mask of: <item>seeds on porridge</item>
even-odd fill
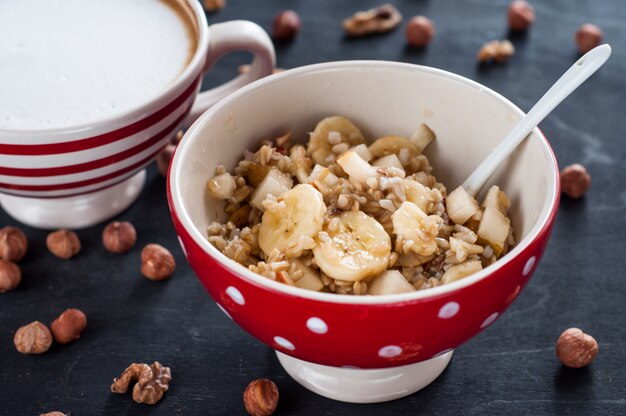
[[[514,242],[513,231],[507,213],[511,201],[498,186],[491,186],[481,204],[460,187],[448,194],[446,187],[434,177],[428,159],[422,152],[435,138],[434,132],[424,123],[409,137],[390,135],[373,140],[369,146],[361,130],[345,117],[333,116],[321,120],[314,129],[306,146],[292,142],[292,133],[288,132],[272,141],[263,140],[257,152],[247,151],[231,174],[220,164],[206,186],[210,197],[224,201],[225,223],[214,222],[207,228],[208,240],[222,253],[258,274],[281,283],[311,290],[354,295],[373,295],[402,293],[430,288],[456,281],[483,269],[505,254]]]

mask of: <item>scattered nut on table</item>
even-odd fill
[[[81,248],[81,243],[76,233],[70,230],[64,229],[60,229],[49,234],[46,240],[46,244],[50,252],[61,259],[68,259],[78,254]]]
[[[561,189],[563,193],[571,198],[577,199],[582,197],[587,191],[591,185],[591,178],[585,167],[579,164],[573,164],[564,168],[560,173]]]
[[[130,251],[135,245],[137,237],[135,227],[130,222],[124,221],[115,221],[108,224],[104,229],[102,235],[102,241],[105,249],[113,253],[124,253]]]
[[[149,365],[142,363],[133,363],[123,372],[119,378],[115,378],[111,387],[112,393],[124,393],[128,391],[131,383],[136,382],[133,388],[132,395],[134,401],[138,403],[153,404],[157,403],[162,398],[164,393],[168,390],[170,381],[172,380],[170,368],[162,366],[159,362],[155,361],[153,364]]]
[[[508,40],[492,40],[483,45],[480,49],[477,55],[477,60],[481,63],[489,62],[502,63],[514,54],[515,49],[512,43]]]
[[[141,269],[141,273],[148,279],[159,281],[169,278],[174,273],[176,265],[174,258],[170,252],[162,246],[157,244],[149,244],[142,249],[141,258],[142,262]]]
[[[8,260],[0,259],[0,293],[5,293],[14,289],[20,284],[21,280],[21,271],[19,267],[14,263]]]
[[[80,310],[71,308],[66,310],[58,317],[53,321],[50,327],[52,333],[55,341],[61,344],[67,344],[80,338],[80,335],[87,325],[87,316]]]
[[[564,331],[560,336],[556,344],[556,353],[559,359],[565,366],[573,368],[580,368],[590,365],[595,358],[598,352],[598,345],[595,339],[578,328],[571,328]]]
[[[214,12],[220,10],[224,8],[226,4],[226,0],[203,0],[202,4],[205,11],[210,12]]]
[[[343,21],[343,27],[346,33],[351,36],[363,36],[378,33],[382,33],[390,31],[397,27],[402,20],[402,16],[398,10],[391,4],[384,4],[384,5],[365,11],[358,12]]]
[[[64,413],[59,411],[54,411],[47,413],[39,415],[41,416],[68,416]]]
[[[576,42],[579,52],[583,54],[588,52],[597,46],[602,42],[603,37],[603,33],[601,29],[597,26],[593,24],[587,23],[581,26],[576,32],[575,38]]]
[[[163,177],[167,177],[168,169],[176,147],[174,144],[167,144],[161,151],[157,156],[156,161],[158,169],[160,173]]]
[[[179,130],[176,134],[173,141],[174,144],[177,145],[180,143],[184,135],[184,131],[183,130]]]
[[[244,74],[250,71],[251,65],[247,64],[243,65],[241,65],[238,67],[238,71],[240,74]],[[273,68],[272,73],[273,74],[279,73],[285,71],[285,69],[281,68]]]
[[[252,416],[267,416],[272,415],[275,411],[278,403],[279,395],[278,389],[274,382],[268,379],[258,379],[250,382],[244,392],[243,399],[246,411]]]
[[[296,36],[300,29],[301,23],[298,14],[292,10],[286,10],[277,14],[274,19],[272,27],[272,35],[275,40],[291,40]]]
[[[405,30],[405,34],[408,44],[414,47],[422,48],[428,45],[432,39],[435,33],[435,26],[431,19],[424,16],[414,16],[408,22]]]
[[[509,6],[507,14],[508,22],[510,29],[517,31],[522,31],[526,30],[534,23],[535,15],[534,7],[525,0],[514,0]]]
[[[20,327],[16,332],[14,339],[15,348],[22,354],[40,354],[48,351],[52,343],[52,335],[49,329],[42,323],[38,321],[35,321],[27,325]]]
[[[23,258],[27,251],[28,243],[26,236],[20,229],[12,226],[4,226],[0,231],[0,259],[16,262],[20,261]]]

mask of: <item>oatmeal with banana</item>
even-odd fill
[[[461,187],[449,192],[432,174],[432,168],[423,151],[435,138],[434,132],[424,123],[409,137],[390,135],[368,142],[356,125],[340,115],[322,119],[310,134],[307,145],[292,143],[292,134],[288,133],[271,141],[265,139],[256,152],[246,151],[231,175],[223,166],[218,166],[207,186],[210,197],[225,201],[226,223],[213,222],[208,228],[208,239],[222,253],[256,273],[278,282],[311,290],[356,295],[382,295],[422,290],[453,282],[477,272],[500,258],[513,244],[513,230],[506,212],[511,204],[506,194],[493,185],[480,204]]]

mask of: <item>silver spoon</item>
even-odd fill
[[[607,44],[603,44],[589,51],[567,70],[507,135],[502,141],[481,163],[469,176],[461,186],[472,196],[476,197],[484,185],[502,163],[543,119],[568,96],[602,66],[611,55],[611,47]]]

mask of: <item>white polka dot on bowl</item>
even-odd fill
[[[292,343],[288,340],[284,338],[279,336],[275,336],[273,339],[276,344],[283,348],[291,351],[295,350],[295,347],[293,343]]]
[[[388,345],[383,347],[378,351],[378,355],[382,358],[392,358],[397,356],[401,354],[403,350],[400,346],[394,345]]]
[[[499,313],[498,312],[494,312],[486,318],[484,322],[481,324],[480,328],[484,328],[490,325],[496,320],[499,315]]]
[[[459,312],[460,306],[457,302],[449,302],[442,306],[438,313],[438,317],[442,319],[448,319],[454,317]]]
[[[527,261],[523,269],[523,276],[528,276],[532,270],[534,265],[535,265],[536,259],[536,257],[535,256],[531,256]]]
[[[243,306],[245,303],[245,299],[241,293],[238,289],[232,286],[229,286],[226,290],[226,294],[236,303]]]
[[[319,334],[324,334],[328,332],[328,325],[321,319],[317,317],[312,317],[307,320],[306,325],[309,330],[314,333]]]

